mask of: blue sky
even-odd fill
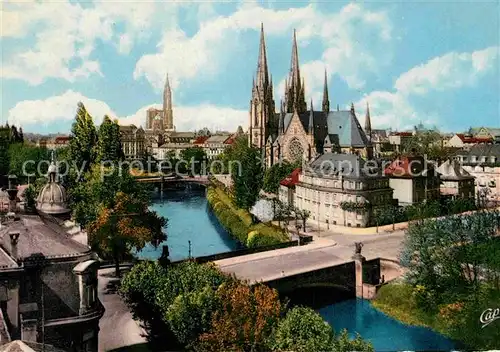
[[[179,131],[203,128],[234,130],[240,125],[247,129],[252,78],[256,70],[260,24],[264,23],[269,67],[273,78],[276,106],[283,94],[283,82],[289,69],[293,29],[297,29],[301,72],[305,80],[307,100],[313,100],[314,108],[320,108],[324,70],[327,69],[331,107],[347,107],[353,101],[362,123],[368,100],[374,128],[407,129],[420,122],[446,131],[463,131],[472,126],[500,127],[500,61],[499,46],[500,10],[498,2],[423,1],[403,2],[386,1],[368,2],[313,1],[309,2],[273,0],[261,2],[171,2],[107,1],[81,2],[77,1],[3,3],[1,40],[2,60],[1,120],[23,126],[26,131],[44,133],[69,133],[78,101],[82,101],[98,123],[106,113],[126,124],[144,125],[146,108],[161,103],[161,93],[167,71],[172,80],[175,124]]]

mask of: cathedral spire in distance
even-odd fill
[[[314,130],[314,112],[313,105],[313,101],[311,98],[310,108],[310,112],[309,121],[308,130],[309,134],[313,134]]]
[[[172,99],[172,93],[169,80],[169,76],[167,72],[166,77],[166,79],[164,88],[163,101],[163,128],[166,129],[173,129],[173,122]]]
[[[365,133],[371,142],[372,131],[370,113],[368,100],[367,103],[366,108],[365,127]]]
[[[329,112],[330,108],[329,96],[328,92],[327,73],[326,69],[325,68],[324,79],[324,84],[323,97],[322,108],[325,113]]]
[[[267,58],[265,40],[264,30],[263,23],[261,23],[261,31],[259,49],[259,55],[257,69],[257,77],[256,82],[259,89],[267,89],[269,82],[269,76],[267,62]]]
[[[292,49],[291,63],[290,72],[286,89],[286,105],[288,113],[293,112],[296,110],[300,113],[303,113],[307,111],[307,108],[305,100],[304,84],[300,76],[300,71],[299,62],[297,41],[296,36],[296,30],[294,29]]]

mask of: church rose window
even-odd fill
[[[292,160],[300,160],[303,158],[304,150],[301,143],[298,139],[294,138],[295,139],[292,139],[289,145],[289,153]]]

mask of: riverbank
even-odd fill
[[[378,293],[377,298],[371,301],[372,306],[376,308],[388,316],[406,325],[426,327],[456,342],[454,348],[482,350],[498,349],[500,345],[498,338],[500,330],[494,326],[482,326],[479,320],[482,312],[489,307],[497,307],[499,302],[500,293],[489,288],[482,290],[478,296],[468,295],[463,295],[455,302],[437,305],[430,299],[427,304],[429,308],[425,309],[418,305],[416,299],[420,287],[415,288],[408,284],[402,283],[393,283],[382,287]]]
[[[253,248],[262,246],[273,245],[286,242],[290,240],[284,230],[279,227],[269,223],[254,223],[251,214],[246,210],[237,208],[235,204],[223,190],[215,186],[210,186],[207,190],[207,200],[217,218],[222,226],[243,245],[248,248]]]

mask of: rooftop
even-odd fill
[[[292,171],[292,173],[282,180],[280,181],[280,185],[286,186],[287,187],[291,187],[295,186],[298,182],[299,181],[299,177],[301,170],[301,168],[296,168],[296,169]]]
[[[70,238],[63,228],[48,217],[42,217],[38,215],[21,215],[19,219],[2,225],[0,232],[0,245],[3,249],[3,253],[7,255],[12,259],[11,241],[9,234],[18,232],[20,234],[17,246],[17,259],[26,258],[34,254],[41,254],[48,258],[59,258],[75,256],[90,253],[90,247],[77,242]],[[3,255],[3,260],[0,252],[0,259],[4,264],[9,262]]]

